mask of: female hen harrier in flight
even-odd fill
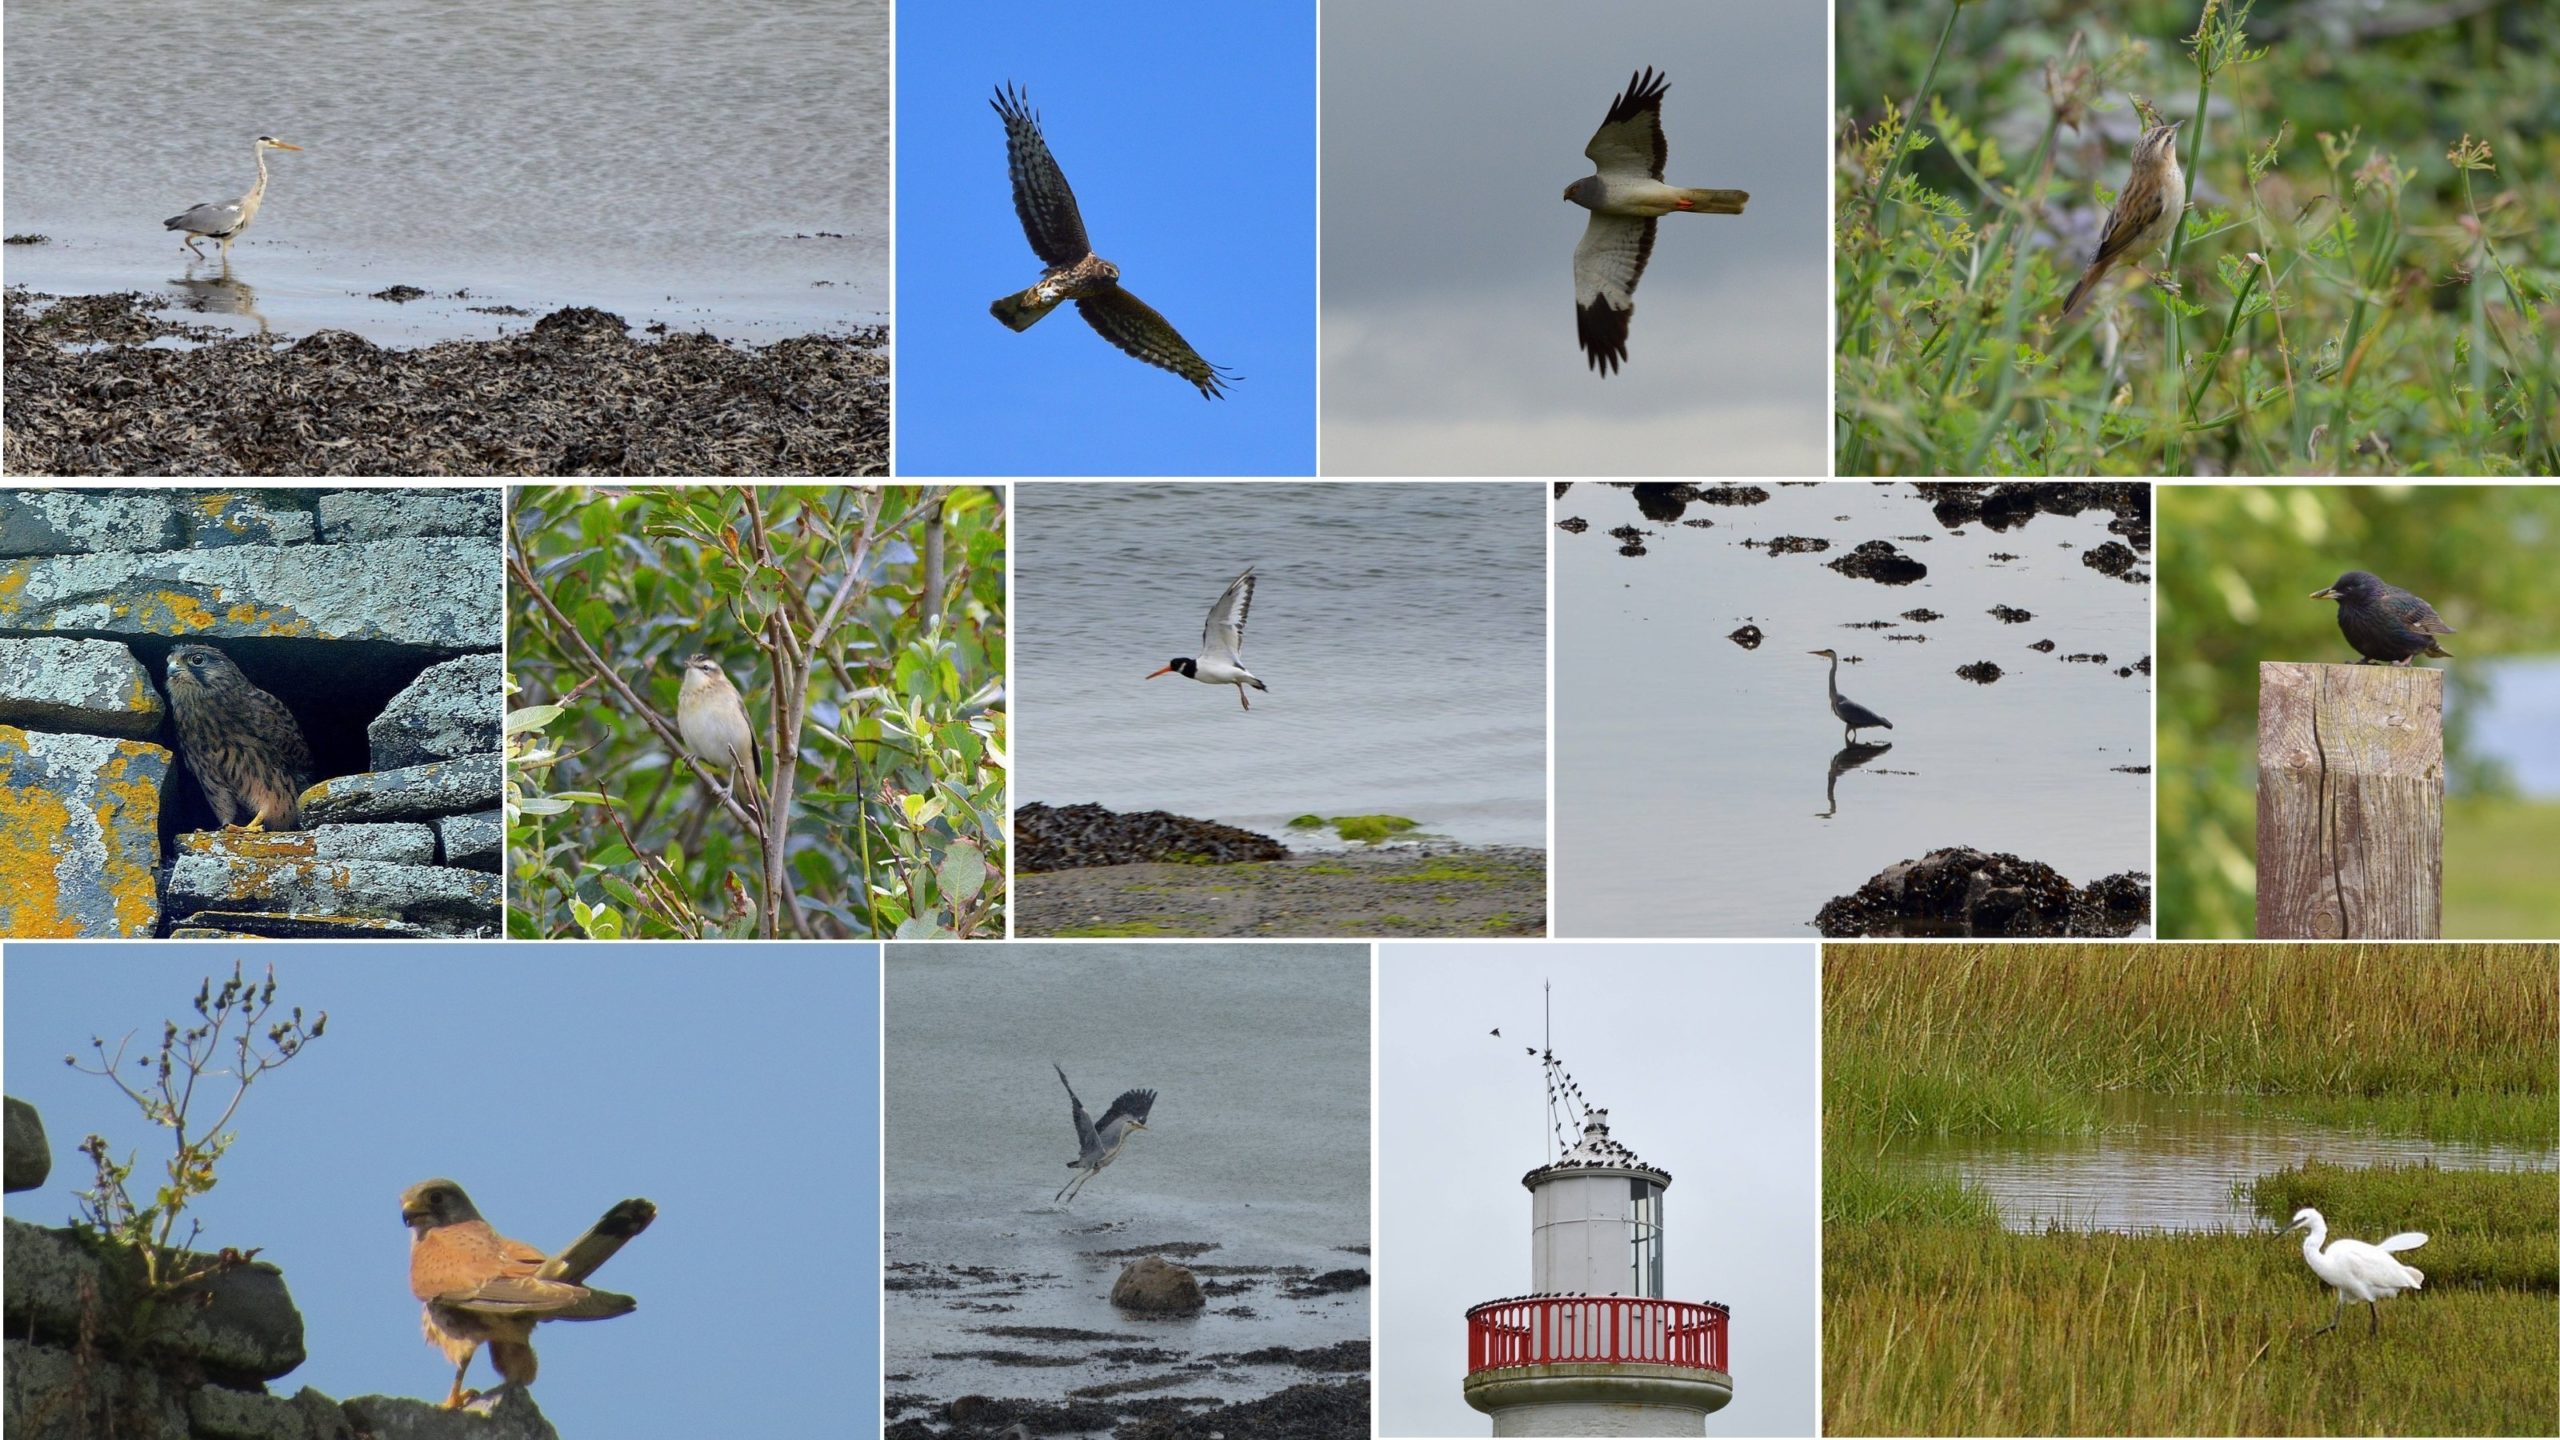
[[[1606,376],[1624,364],[1633,292],[1651,255],[1658,217],[1676,211],[1718,214],[1742,214],[1749,195],[1741,190],[1679,188],[1662,182],[1668,149],[1660,121],[1667,79],[1645,68],[1616,99],[1584,152],[1598,172],[1571,184],[1562,197],[1593,212],[1574,259],[1578,339],[1590,367]]]
[[[993,302],[990,313],[1014,331],[1024,331],[1065,300],[1073,299],[1080,314],[1102,337],[1132,357],[1175,373],[1197,386],[1205,398],[1222,398],[1225,385],[1242,378],[1203,359],[1161,314],[1119,286],[1119,267],[1093,253],[1073,192],[1042,136],[1037,115],[1009,82],[992,103],[1006,128],[1008,163],[1016,210],[1032,249],[1048,268],[1033,287]]]

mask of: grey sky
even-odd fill
[[[1540,1069],[1523,1047],[1543,1044],[1541,981],[1553,979],[1553,1048],[1592,1103],[1610,1110],[1613,1137],[1674,1177],[1665,1195],[1666,1298],[1729,1304],[1735,1399],[1709,1422],[1711,1433],[1774,1436],[1815,1434],[1819,1257],[1817,966],[1812,944],[1562,944],[1526,948],[1500,945],[1382,945],[1379,964],[1377,1390],[1380,1427],[1387,1437],[1486,1436],[1490,1422],[1461,1399],[1467,1307],[1529,1290],[1529,1197],[1519,1177],[1551,1158]]]
[[[1322,10],[1322,470],[1327,474],[1823,474],[1828,462],[1827,7],[1816,0],[1332,0]],[[1571,261],[1588,213],[1560,198],[1566,185],[1592,171],[1581,151],[1632,73],[1647,64],[1667,74],[1668,181],[1751,192],[1744,216],[1666,216],[1638,292],[1625,370],[1605,379],[1589,371],[1575,340]]]

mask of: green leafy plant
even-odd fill
[[[2528,120],[2532,98],[2560,86],[2560,11],[2512,6],[2345,37],[2316,32],[2301,6],[2259,15],[2250,0],[2135,0],[2099,11],[2057,0],[1981,0],[1916,7],[1842,0],[1838,89],[1850,109],[1837,133],[1836,449],[1843,474],[2060,475],[2535,475],[2560,469],[2560,357],[2543,314],[2560,290],[2560,188],[2521,179],[2560,167],[2560,137]],[[2159,272],[2178,288],[2111,286],[2072,324],[2056,314],[2126,166],[2125,122],[2103,139],[2098,118],[2183,89],[2180,141],[2190,204]]]
[[[509,720],[510,934],[521,936],[969,937],[1004,933],[1007,722],[1004,700],[1004,504],[992,488],[815,487],[520,490],[510,517],[511,664],[521,703]],[[731,790],[728,776],[687,752],[673,718],[678,666],[696,650],[715,656],[742,693],[757,735],[765,803]]]
[[[247,981],[236,963],[233,975],[217,988],[209,976],[192,1003],[198,1022],[187,1026],[167,1020],[156,1052],[133,1060],[138,1082],[125,1073],[130,1033],[109,1053],[102,1039],[92,1037],[93,1066],[67,1055],[65,1065],[106,1078],[134,1104],[147,1122],[170,1131],[173,1148],[149,1203],[138,1202],[128,1188],[139,1162],[130,1154],[118,1161],[103,1136],[89,1134],[78,1148],[93,1165],[93,1185],[79,1194],[78,1228],[137,1257],[143,1289],[136,1325],[146,1323],[152,1304],[246,1261],[254,1253],[227,1249],[209,1256],[192,1253],[201,1225],[187,1213],[191,1202],[215,1188],[219,1162],[237,1137],[229,1127],[256,1080],[291,1061],[326,1029],[326,1011],[306,1021],[300,1006],[275,1019],[278,984],[271,966],[262,982]],[[215,1103],[219,1110],[208,1123],[202,1111]]]

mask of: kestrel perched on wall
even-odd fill
[[[169,651],[166,680],[181,750],[220,823],[227,829],[294,831],[301,828],[298,798],[312,780],[313,765],[308,746],[290,710],[274,696],[256,687],[224,653],[203,644],[180,644]]]
[[[644,1199],[627,1199],[615,1205],[584,1234],[554,1257],[499,1234],[481,1217],[464,1191],[451,1180],[433,1179],[413,1185],[401,1196],[402,1217],[413,1233],[410,1273],[413,1294],[422,1302],[425,1337],[457,1365],[445,1408],[457,1408],[473,1397],[462,1386],[472,1356],[484,1342],[505,1385],[528,1386],[536,1377],[538,1363],[530,1342],[534,1326],[542,1321],[609,1319],[635,1310],[636,1299],[579,1284],[655,1219],[655,1205]]]
[[[1132,357],[1174,373],[1194,384],[1205,398],[1222,398],[1226,385],[1242,377],[1204,360],[1161,314],[1121,287],[1119,266],[1093,253],[1075,196],[1043,136],[1038,116],[1009,84],[991,102],[1005,125],[1009,174],[1016,211],[1030,245],[1047,269],[1030,289],[992,302],[991,313],[1015,332],[1026,330],[1062,302],[1073,300],[1083,318],[1102,337]]]

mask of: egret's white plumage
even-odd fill
[[[1249,711],[1246,688],[1268,691],[1267,685],[1242,666],[1240,655],[1256,582],[1252,566],[1230,583],[1209,613],[1203,629],[1201,653],[1195,657],[1177,657],[1144,678],[1152,678],[1174,672],[1203,683],[1236,686],[1241,705]]]
[[[2377,1244],[2342,1238],[2323,1245],[2327,1231],[2325,1219],[2318,1210],[2306,1207],[2297,1211],[2287,1229],[2307,1229],[2302,1245],[2305,1261],[2321,1281],[2336,1291],[2338,1310],[2330,1324],[2312,1332],[2316,1334],[2335,1329],[2343,1316],[2343,1305],[2352,1299],[2368,1304],[2374,1332],[2378,1334],[2378,1300],[2423,1287],[2423,1272],[2394,1258],[2395,1253],[2423,1246],[2430,1238],[2423,1232],[2396,1233]]]

